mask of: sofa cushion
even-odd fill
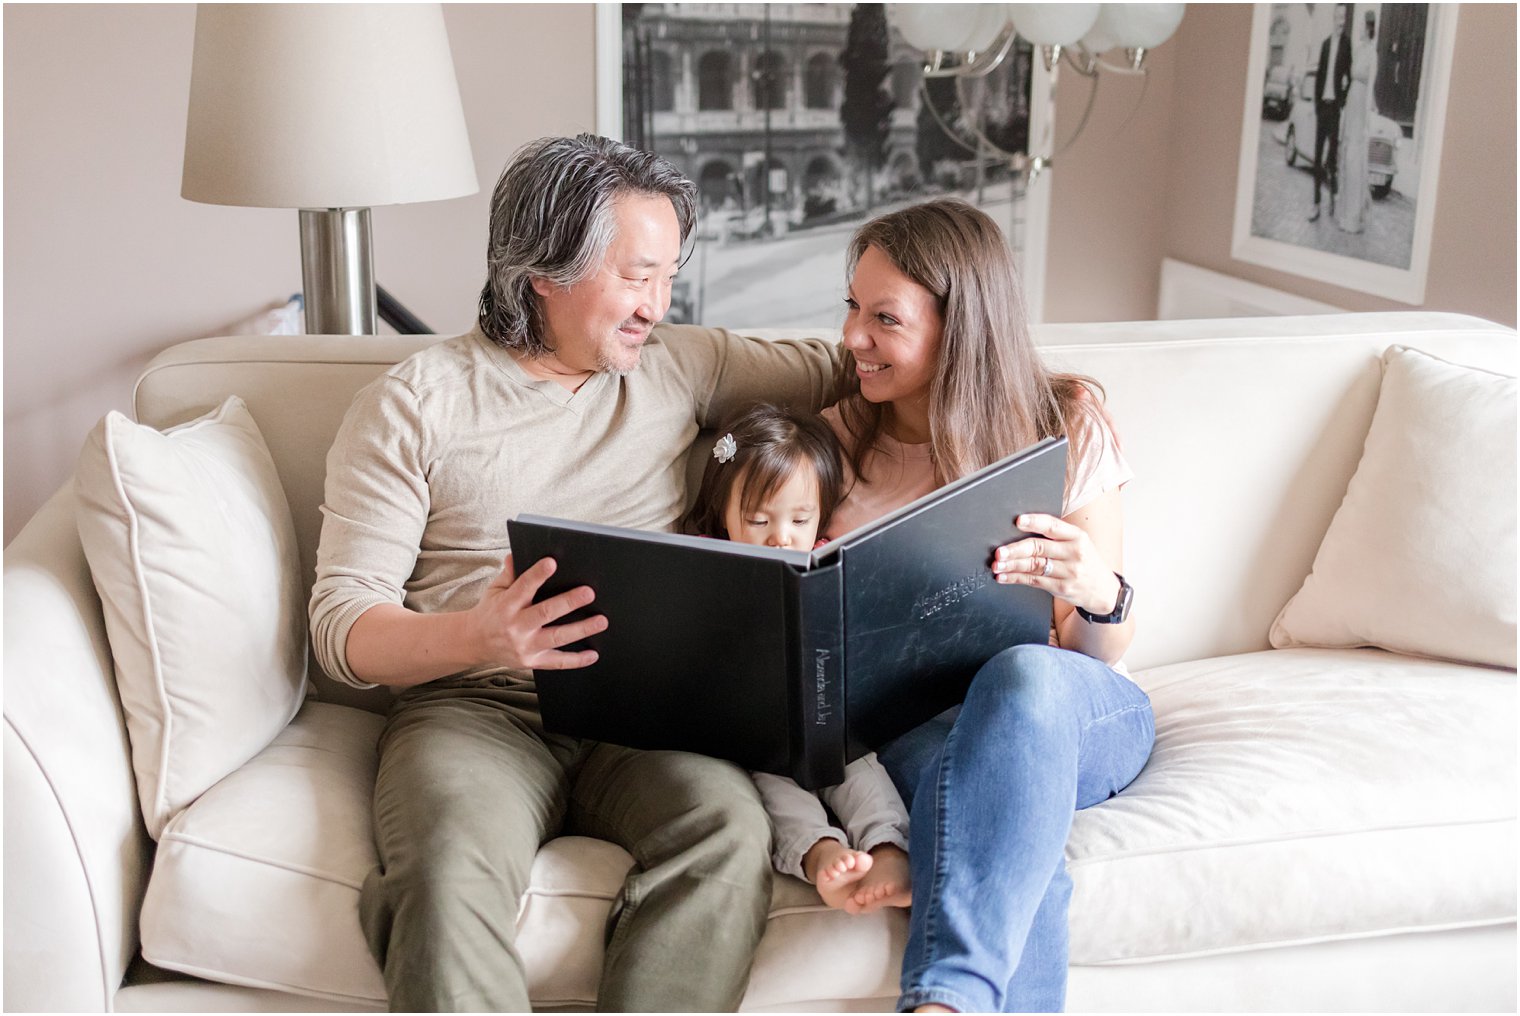
[[[241,400],[232,396],[211,414],[161,433],[113,411],[92,431],[81,453],[75,476],[78,532],[104,609],[143,816],[155,839],[173,815],[268,744],[298,710],[305,687],[306,623],[293,526],[286,499],[265,443]]]
[[[1512,923],[1516,920],[1515,837],[1516,796],[1515,677],[1507,672],[1397,655],[1378,650],[1297,649],[1254,653],[1154,668],[1136,677],[1151,696],[1158,723],[1152,758],[1134,783],[1117,797],[1078,814],[1066,852],[1074,882],[1070,957],[1074,964],[1124,963],[1416,931]]]
[[[375,863],[370,800],[377,767],[376,745],[385,718],[360,709],[308,701],[290,724],[255,758],[210,789],[164,828],[143,903],[140,922],[142,956],[151,964],[215,980],[327,997],[381,1000],[385,997],[379,973],[358,927],[357,898],[364,877]]]
[[[1160,668],[1138,675],[1157,708],[1158,741],[1147,768],[1124,794],[1078,814],[1066,852],[1073,879],[1071,958],[1075,964],[1122,963],[1514,920],[1515,680],[1507,673],[1368,650],[1304,650],[1266,652]],[[358,889],[375,860],[369,811],[380,717],[345,707],[310,703],[270,747],[187,809],[164,834],[142,911],[143,954],[153,964],[217,980],[340,999],[382,1000],[384,984],[359,932]],[[822,999],[893,999],[907,924],[902,910],[855,917],[825,908],[806,884],[778,875],[767,932],[759,948],[745,1006],[780,1006]],[[587,1004],[595,998],[607,914],[631,859],[619,847],[581,836],[546,843],[536,859],[517,927],[532,997],[538,1006]]]
[[[141,913],[142,954],[152,965],[212,980],[332,999],[384,1002],[384,984],[357,921],[359,889],[376,861],[370,807],[383,717],[347,707],[309,701],[290,725],[256,758],[214,787],[170,823],[162,837]],[[518,917],[518,946],[528,969],[530,994],[537,1006],[590,1005],[596,997],[607,916],[633,858],[612,843],[571,835],[547,842],[536,857]],[[901,911],[858,919],[824,907],[809,885],[778,876],[771,915],[773,934],[767,935],[758,961],[746,1005],[844,997],[893,998],[907,923]],[[835,960],[841,949],[852,959],[845,969]]]
[[[1377,646],[1399,652],[1513,668],[1516,664],[1516,379],[1454,364],[1396,345],[1384,353],[1381,389],[1361,460],[1315,558],[1311,573],[1274,622],[1270,635],[1273,646]]]

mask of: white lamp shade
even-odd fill
[[[1138,4],[1102,4],[1102,22],[1112,34],[1116,45],[1128,48],[1153,48],[1167,41],[1175,32],[1183,16],[1186,5],[1182,3]]]
[[[345,208],[447,199],[477,192],[478,184],[441,9],[438,4],[200,4],[197,13],[181,194],[189,200],[226,205],[296,208]]]
[[[1035,4],[1008,4],[1008,10],[1018,34],[1037,46],[1069,46],[1075,44],[1092,28],[1099,14],[1099,3],[1039,3]]]
[[[910,45],[925,51],[965,52],[969,50],[982,51],[992,42],[1007,20],[1006,4],[889,4],[888,14],[893,24]]]

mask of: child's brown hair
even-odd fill
[[[729,422],[723,429],[715,453],[728,449],[728,455],[716,455],[707,462],[695,502],[680,522],[681,533],[728,539],[724,516],[735,484],[740,485],[741,510],[753,512],[800,468],[810,468],[817,479],[819,503],[819,534],[824,532],[845,490],[841,449],[833,430],[819,417],[802,415],[768,404],[758,404]]]

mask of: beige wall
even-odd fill
[[[1424,309],[1463,312],[1514,325],[1516,321],[1516,7],[1508,4],[1461,4],[1451,77]],[[1252,31],[1250,4],[1191,5],[1175,40],[1177,69],[1171,96],[1174,112],[1174,154],[1167,177],[1165,255],[1350,310],[1408,310],[1409,305],[1234,260],[1230,251],[1246,81],[1242,70]]]
[[[1146,319],[1155,315],[1161,258],[1170,257],[1350,310],[1408,310],[1412,306],[1238,261],[1230,257],[1252,14],[1250,4],[1191,4],[1175,38],[1151,55],[1151,79],[1141,100],[1134,81],[1104,79],[1090,126],[1054,169],[1045,317],[1052,321]],[[1460,11],[1444,138],[1424,309],[1459,311],[1514,325],[1516,320],[1516,7],[1508,4],[1463,4]],[[1084,106],[1086,84],[1069,72],[1062,75],[1057,104],[1058,124],[1075,124]]]
[[[30,513],[68,476],[84,435],[105,410],[128,408],[132,381],[151,355],[175,341],[214,333],[301,287],[295,212],[197,205],[178,198],[194,15],[192,5],[10,6],[4,8],[4,538],[8,542]],[[1152,54],[1150,80],[1104,79],[1088,129],[1057,162],[1054,171],[1045,316],[1051,320],[1124,320],[1154,317],[1160,261],[1167,255],[1353,309],[1382,309],[1398,305],[1229,259],[1250,6],[1194,4],[1175,39]],[[590,129],[595,122],[592,6],[576,5],[447,5],[444,10],[483,192],[452,201],[374,210],[376,278],[441,333],[466,328],[479,290],[488,192],[511,150],[533,136]],[[1426,306],[1515,322],[1515,9],[1506,5],[1465,5],[1460,19]],[[1065,139],[1086,102],[1088,83],[1067,72],[1059,82],[1057,138]]]
[[[1065,66],[1058,72],[1056,98],[1056,156],[1053,167],[1044,319],[1053,322],[1150,319],[1154,317],[1160,270],[1161,240],[1166,232],[1167,215],[1165,182],[1174,153],[1175,114],[1171,98],[1179,50],[1168,44],[1149,54],[1149,78],[1103,75],[1098,82],[1087,127],[1071,141],[1071,133],[1080,122],[1094,85]]]
[[[212,334],[301,288],[296,212],[200,205],[178,197],[196,8],[188,5],[4,6],[4,538],[6,542],[70,472],[85,435],[104,411],[129,408],[132,381],[154,353],[177,341]],[[592,7],[582,5],[447,5],[445,13],[482,193],[452,201],[374,209],[375,277],[429,325],[442,332],[465,330],[471,323],[480,286],[489,193],[510,151],[533,136],[591,129],[594,106]]]

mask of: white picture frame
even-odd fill
[[[1423,304],[1439,185],[1440,157],[1459,4],[1394,5],[1370,4],[1255,4],[1251,37],[1231,255],[1235,259],[1413,305]],[[1326,206],[1318,220],[1308,221],[1314,205],[1313,137],[1303,138],[1315,125],[1313,101],[1302,96],[1317,72],[1317,56],[1322,40],[1332,33],[1336,7],[1351,7],[1350,33],[1364,32],[1366,12],[1373,11],[1378,33],[1373,67],[1395,84],[1417,67],[1418,85],[1413,113],[1397,108],[1399,120],[1383,115],[1382,89],[1374,76],[1367,120],[1367,138],[1390,139],[1390,123],[1400,131],[1392,141],[1395,172],[1384,183],[1384,174],[1369,171],[1369,197],[1360,232],[1346,232]],[[1408,41],[1410,20],[1424,10],[1424,29],[1419,53]],[[1268,69],[1285,68],[1268,94]],[[1285,76],[1290,91],[1285,110],[1278,97]],[[1385,168],[1386,162],[1369,162],[1369,168]]]
[[[1027,314],[1031,322],[1042,321],[1046,275],[1045,267],[1050,206],[1050,173],[1043,173],[1031,181],[1008,215],[993,213],[1014,248],[1024,290]],[[596,133],[622,140],[624,132],[623,59],[624,34],[621,3],[596,3],[595,8],[595,91]],[[1029,142],[1030,151],[1049,153],[1054,147],[1054,112],[1052,79],[1041,60],[1034,59],[1030,77]],[[765,316],[767,309],[778,305],[772,292],[767,300],[757,299],[745,305],[747,309],[723,315],[724,320],[703,320],[707,323],[743,327],[778,327],[839,324],[843,311],[828,319],[803,321]],[[817,256],[808,268],[820,277],[838,277],[840,298],[843,294],[843,267],[847,235],[842,235],[827,259]],[[768,279],[756,278],[756,293],[763,292]],[[777,4],[771,9],[783,17],[785,8],[798,5]],[[691,270],[700,273],[704,267],[696,257]],[[743,14],[739,9],[758,5],[722,5]],[[728,320],[735,313],[745,319]]]

